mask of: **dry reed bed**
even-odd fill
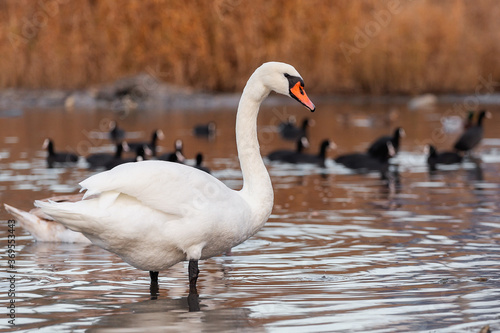
[[[5,0],[0,3],[0,87],[45,88],[79,88],[146,71],[155,75],[161,80],[208,90],[231,91],[241,89],[251,71],[263,61],[278,60],[294,64],[307,79],[308,90],[317,93],[368,93],[473,92],[480,83],[479,76],[500,81],[499,53],[500,49],[500,7],[495,0],[464,1],[397,0],[377,1],[282,0],[278,1],[251,0],[182,1],[46,0]]]

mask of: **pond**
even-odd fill
[[[126,264],[118,257],[94,245],[37,242],[17,223],[14,231],[16,243],[14,271],[7,269],[8,220],[13,218],[2,208],[0,212],[2,249],[2,275],[0,301],[4,310],[0,328],[8,330],[50,332],[174,332],[178,331],[231,332],[476,332],[488,324],[493,332],[500,330],[500,107],[488,107],[494,118],[485,120],[485,137],[473,156],[459,165],[429,172],[423,147],[430,142],[440,149],[450,149],[462,130],[451,105],[440,104],[432,109],[411,111],[403,104],[320,103],[314,115],[299,106],[264,106],[259,116],[259,137],[263,156],[278,148],[294,149],[295,143],[281,139],[276,129],[278,124],[293,114],[299,122],[306,116],[315,121],[309,132],[310,150],[315,152],[323,138],[332,139],[338,147],[329,153],[325,167],[266,162],[272,179],[275,195],[274,209],[269,221],[256,235],[224,255],[200,262],[198,311],[189,311],[187,263],[177,264],[159,275],[160,290],[157,299],[150,299],[149,275]],[[82,160],[72,167],[46,168],[46,153],[41,147],[45,137],[52,137],[56,150],[71,150],[84,156],[90,153],[114,150],[107,136],[110,121],[116,121],[127,133],[127,140],[148,139],[154,129],[161,129],[166,137],[159,142],[162,152],[173,150],[175,139],[182,139],[189,164],[200,151],[213,175],[232,188],[239,189],[243,185],[236,153],[233,110],[134,111],[121,113],[105,110],[87,111],[52,109],[6,111],[0,115],[0,202],[28,211],[35,199],[78,192],[78,182],[93,174]],[[378,173],[358,174],[334,163],[332,158],[340,154],[365,150],[374,138],[391,133],[399,125],[406,131],[389,178],[384,180]],[[193,126],[211,121],[217,123],[217,135],[211,141],[192,134]],[[15,327],[5,314],[12,298],[15,302]],[[15,290],[15,297],[9,297],[8,288]]]

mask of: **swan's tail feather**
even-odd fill
[[[15,220],[38,241],[39,240],[39,236],[44,229],[46,229],[46,224],[49,222],[42,221],[35,216],[32,215],[25,211],[20,210],[14,207],[4,204],[4,206],[7,212],[14,216]]]
[[[70,229],[79,232],[83,232],[90,227],[96,227],[96,225],[92,224],[87,221],[85,222],[81,215],[78,211],[79,202],[64,202],[44,201],[36,200],[34,203],[36,207],[39,207],[43,212]]]
[[[18,221],[21,227],[30,233],[36,241],[43,242],[54,242],[77,243],[91,243],[88,239],[80,233],[67,229],[62,225],[54,221],[46,221],[38,216],[11,206],[4,204],[6,211],[13,215],[16,221]]]

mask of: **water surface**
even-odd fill
[[[188,302],[187,264],[181,263],[160,274],[160,295],[154,300],[149,296],[149,275],[131,267],[112,254],[92,245],[37,243],[20,227],[16,228],[16,273],[5,270],[9,214],[1,209],[2,275],[0,300],[4,313],[10,298],[7,294],[9,276],[15,274],[16,326],[10,326],[4,314],[0,327],[6,330],[52,332],[61,331],[84,332],[174,332],[178,331],[233,332],[476,332],[488,324],[493,332],[500,330],[500,173],[500,108],[491,108],[494,117],[485,124],[485,139],[472,159],[458,166],[430,173],[425,163],[424,145],[431,142],[441,149],[450,148],[458,135],[447,105],[424,111],[409,111],[402,105],[335,105],[319,105],[316,113],[311,114],[299,107],[266,107],[259,117],[259,138],[263,155],[277,148],[293,148],[295,144],[281,140],[275,130],[276,124],[294,114],[300,122],[306,115],[317,121],[310,131],[311,150],[315,151],[324,138],[333,139],[339,147],[328,156],[365,149],[374,137],[392,132],[396,126],[403,126],[407,133],[401,152],[394,160],[398,171],[387,181],[376,174],[356,175],[329,160],[326,167],[268,164],[275,192],[275,207],[267,224],[256,235],[227,254],[200,263],[201,274],[198,283],[200,311],[190,312]],[[31,209],[33,200],[57,194],[78,192],[78,182],[92,174],[82,160],[76,167],[47,169],[42,144],[44,137],[52,137],[58,150],[71,150],[83,155],[93,152],[113,150],[106,136],[108,121],[115,120],[128,131],[130,140],[147,137],[158,127],[166,133],[166,139],[160,142],[163,151],[172,151],[174,139],[184,139],[186,156],[192,160],[200,150],[214,174],[232,188],[241,188],[242,181],[237,160],[234,133],[235,113],[231,110],[201,112],[197,111],[142,112],[118,115],[110,111],[21,110],[14,117],[0,118],[0,201],[25,210]],[[216,121],[219,131],[214,141],[193,137],[191,130],[194,124]],[[385,115],[392,109],[397,109],[398,118],[390,123]]]

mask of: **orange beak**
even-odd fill
[[[300,82],[297,82],[290,90],[290,95],[295,99],[305,106],[313,112],[315,111],[315,106],[308,97],[303,87]]]

